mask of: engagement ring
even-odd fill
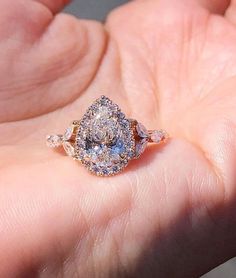
[[[49,135],[46,139],[47,145],[52,148],[63,147],[67,155],[80,162],[91,172],[99,176],[109,176],[117,174],[127,166],[130,160],[139,158],[146,148],[148,143],[154,143],[159,144],[163,142],[168,138],[168,134],[163,130],[148,130],[140,123],[136,120],[126,118],[125,114],[122,113],[118,105],[114,103],[108,98],[103,95],[90,106],[81,120],[72,122],[63,135]]]

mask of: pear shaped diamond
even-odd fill
[[[102,96],[93,103],[88,109],[81,121],[76,136],[76,158],[80,160],[91,172],[101,176],[107,176],[115,174],[121,171],[135,155],[135,141],[132,126],[131,128],[131,123],[120,110],[118,106],[105,96]]]

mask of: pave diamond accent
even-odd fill
[[[135,141],[132,126],[131,128],[131,123],[120,110],[118,106],[112,102],[109,98],[102,96],[91,105],[81,120],[76,136],[76,157],[84,164],[87,169],[96,174],[102,176],[109,176],[117,173],[127,166],[129,160],[135,156]]]

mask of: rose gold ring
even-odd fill
[[[139,158],[144,151],[149,143],[154,143],[159,144],[166,141],[168,134],[163,130],[148,130],[140,123],[136,120],[126,118],[125,114],[121,112],[120,107],[105,96],[102,96],[89,107],[81,120],[76,120],[68,127],[63,135],[49,135],[46,139],[47,146],[52,148],[63,147],[68,156],[80,161],[90,172],[99,176],[109,176],[117,174],[127,166],[130,160]]]

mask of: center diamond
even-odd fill
[[[124,114],[120,111],[119,107],[106,97],[102,96],[91,106],[89,108],[82,119],[76,137],[76,149],[77,157],[89,170],[98,175],[107,176],[117,173],[127,166],[129,160],[134,157],[135,141],[134,136],[130,121],[126,119]]]

